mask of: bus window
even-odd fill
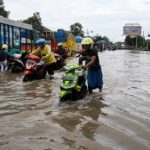
[[[20,32],[19,28],[14,28],[14,34],[13,32],[14,36],[13,34],[14,38],[14,43],[20,43]]]
[[[5,25],[1,24],[1,44],[4,44],[4,26]]]

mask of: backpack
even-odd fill
[[[6,59],[5,50],[1,49],[0,52],[0,61],[4,61]]]

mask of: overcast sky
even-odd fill
[[[40,12],[40,17],[41,15],[43,25],[50,29],[56,31],[59,27],[64,29],[69,30],[70,25],[76,22],[81,23],[85,32],[88,30],[94,32],[90,35],[96,35],[96,34],[109,37],[111,41],[115,42],[116,41],[124,39],[123,32],[123,26],[127,23],[138,23],[142,26],[142,30],[145,34],[146,37],[149,31],[150,33],[150,0],[4,0],[5,9],[11,11],[9,18],[15,20],[20,20],[25,19],[33,15],[34,12]]]

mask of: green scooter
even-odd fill
[[[67,65],[64,67],[65,71],[65,72],[61,80],[60,93],[59,95],[61,103],[63,101],[73,100],[76,100],[81,99],[85,97],[87,93],[86,78],[86,71],[82,69],[80,65],[75,65],[69,64],[71,65]]]

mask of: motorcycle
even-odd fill
[[[55,70],[59,70],[60,69],[65,65],[64,60],[64,59],[61,55],[54,53],[54,55],[56,59],[56,61]]]
[[[43,60],[40,60],[42,59],[38,56],[34,55],[30,55],[26,56],[27,58],[27,60],[24,73],[23,82],[26,82],[34,80],[44,79],[46,76],[45,64]]]
[[[76,100],[84,98],[87,93],[86,78],[86,74],[85,70],[81,69],[81,66],[77,65],[67,65],[63,68],[65,69],[65,73],[62,78],[61,80],[60,93],[59,95],[61,103],[63,101],[72,100]]]
[[[13,57],[10,58],[8,62],[8,70],[9,70],[13,73],[18,73],[23,72],[25,68],[26,58],[25,58],[27,54],[28,56],[29,52],[25,51],[25,52],[20,53],[22,54],[14,54]]]

